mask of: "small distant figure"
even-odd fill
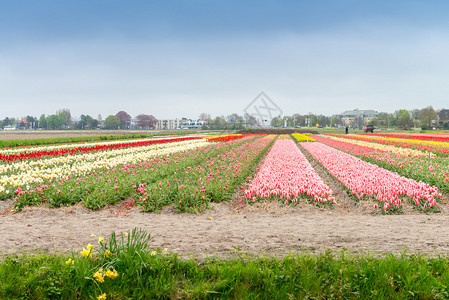
[[[346,126],[345,129],[345,134],[348,134],[349,130],[348,126]]]

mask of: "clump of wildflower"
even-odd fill
[[[117,278],[119,274],[118,273],[114,268],[111,272],[111,270],[107,270],[104,274],[105,277],[108,277],[112,279],[113,280]]]
[[[104,271],[103,267],[93,274],[93,277],[97,282],[102,283],[104,282],[104,278],[107,277],[108,277],[113,280],[117,278],[119,276],[118,272],[114,269],[111,270],[109,269],[105,271]]]
[[[74,265],[74,261],[72,259],[68,259],[65,263],[67,265]]]
[[[106,293],[104,293],[100,295],[97,297],[97,300],[106,300]]]
[[[112,255],[112,252],[110,250],[106,250],[104,253],[104,256],[107,258]]]
[[[93,274],[93,277],[97,282],[102,283],[104,282],[104,273],[102,267],[101,269]]]
[[[84,248],[83,249],[80,253],[81,256],[87,258],[92,258],[92,256],[91,251],[88,250]]]
[[[100,244],[102,244],[104,242],[104,238],[103,237],[99,237],[98,242]]]

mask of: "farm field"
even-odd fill
[[[70,251],[90,240],[91,233],[105,235],[114,230],[123,231],[135,226],[141,227],[155,235],[153,242],[156,247],[175,249],[188,255],[233,254],[235,247],[254,253],[282,254],[300,251],[321,252],[328,248],[336,250],[346,248],[355,252],[372,251],[382,253],[407,249],[413,252],[435,253],[449,249],[449,236],[441,232],[449,223],[449,214],[445,185],[435,185],[434,176],[414,178],[410,176],[403,177],[382,167],[382,162],[372,165],[363,161],[394,154],[396,160],[416,161],[434,159],[446,160],[446,157],[430,156],[424,150],[362,141],[372,135],[348,136],[298,134],[289,135],[236,135],[151,137],[124,141],[110,141],[0,149],[2,161],[0,168],[0,211],[1,235],[0,250],[4,255],[24,251]],[[437,165],[435,172],[447,175],[448,165]]]
[[[22,254],[44,255],[44,261],[53,260],[64,259],[63,265],[74,264],[74,270],[85,264],[83,257],[88,258],[94,248],[106,255],[102,239],[112,233],[127,233],[136,227],[152,235],[148,254],[164,264],[181,256],[190,270],[202,271],[202,261],[211,261],[210,268],[237,268],[240,259],[254,263],[262,279],[264,272],[286,272],[267,265],[267,258],[279,266],[291,264],[305,272],[309,268],[301,264],[318,265],[323,259],[335,262],[335,267],[349,276],[358,289],[357,278],[350,275],[360,262],[370,268],[374,261],[381,266],[394,257],[406,255],[406,260],[416,264],[413,257],[422,257],[417,262],[437,260],[428,272],[443,272],[441,268],[445,263],[440,256],[446,256],[449,250],[449,212],[447,192],[448,166],[444,152],[424,148],[415,135],[416,143],[390,145],[377,140],[391,137],[364,135],[261,134],[246,134],[162,136],[32,146],[0,149],[0,257],[5,259],[0,269],[19,261],[32,264],[27,258],[20,258]],[[98,270],[87,274],[100,283],[111,282],[108,294],[113,292],[112,281],[125,271],[118,261],[108,260],[106,269],[95,266]],[[186,290],[182,292],[201,297],[210,290],[233,294],[232,290],[201,286],[199,291]],[[83,288],[76,286],[82,295],[102,296],[103,290],[90,285]],[[351,295],[353,288],[335,291],[331,288],[323,294]],[[269,295],[284,295],[296,287],[270,290]],[[440,295],[441,290],[415,291],[419,295]],[[0,283],[0,295],[22,295],[27,292],[7,294]],[[407,290],[393,289],[385,294],[390,296]],[[325,276],[329,270],[320,269],[313,274]],[[314,291],[311,283],[310,295],[320,295],[320,289]],[[435,273],[424,280],[441,280]],[[164,285],[155,284],[165,296]],[[296,296],[307,296],[299,288]],[[69,294],[71,285],[62,284]],[[91,263],[97,265],[99,258],[92,258]],[[439,150],[447,146],[440,141]],[[406,267],[398,263],[399,272]],[[386,275],[392,270],[388,270],[378,271]],[[382,281],[373,280],[374,286]]]

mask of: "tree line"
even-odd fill
[[[357,124],[357,126],[369,125],[373,125],[379,128],[394,128],[407,130],[414,128],[431,129],[435,127],[445,129],[449,129],[449,122],[438,124],[438,114],[431,106],[420,109],[407,110],[403,109],[397,110],[393,113],[381,112],[366,124]],[[311,113],[303,114],[296,113],[290,116],[277,116],[271,119],[268,124],[272,127],[278,128],[285,127],[314,127],[318,126],[327,127],[334,127],[345,126],[344,121],[340,115],[327,116],[320,114],[315,114]],[[199,119],[209,121],[202,128],[215,130],[220,129],[239,129],[251,127],[256,127],[267,124],[248,114],[242,116],[234,113],[230,115],[211,118],[210,114],[202,113]]]
[[[104,121],[100,113],[96,118],[89,115],[82,114],[79,118],[73,118],[69,109],[60,109],[54,114],[48,115],[42,114],[39,118],[32,116],[27,116],[21,119],[11,118],[7,117],[0,121],[0,127],[12,126],[22,129],[79,129],[83,130],[104,129],[155,129],[158,120],[152,115],[144,114],[140,114],[133,119],[126,111],[120,111],[116,114],[107,116]],[[260,120],[249,114],[240,115],[236,113],[224,116],[217,116],[213,118],[207,113],[201,113],[199,119],[207,122],[201,128],[205,130],[240,130],[246,128],[258,127],[262,125],[270,125],[275,128],[286,127],[313,127],[317,126],[332,127],[345,126],[341,116],[337,115],[329,116],[311,113],[303,114],[296,113],[290,116],[279,116],[275,117],[270,120]],[[379,128],[389,128],[408,129],[420,127],[424,129],[438,128],[449,129],[449,122],[438,124],[438,114],[431,106],[420,109],[415,109],[411,110],[401,109],[391,113],[381,112],[368,123]]]
[[[116,114],[107,116],[104,121],[100,113],[96,118],[89,115],[82,114],[79,118],[73,118],[69,109],[60,109],[54,114],[48,115],[42,114],[39,118],[29,115],[20,119],[6,117],[6,118],[0,121],[0,127],[15,127],[21,129],[78,129],[83,130],[106,129],[154,129],[156,126],[157,120],[153,115],[143,114],[136,116],[134,121],[128,113],[124,111],[120,111]]]

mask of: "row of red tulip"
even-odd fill
[[[297,202],[299,196],[309,196],[319,203],[332,203],[336,200],[332,195],[332,190],[326,185],[307,160],[298,148],[291,138],[290,140],[277,140],[267,156],[248,189],[245,190],[245,196],[255,202],[259,199],[265,198],[278,197],[285,200],[285,204]]]
[[[400,176],[396,173],[383,169],[378,166],[364,161],[349,154],[345,153],[323,144],[319,143],[301,143],[301,145],[316,159],[358,199],[366,198],[377,200],[374,208],[378,208],[378,203],[382,205],[385,212],[389,211],[400,210],[405,196],[410,199],[415,208],[424,210],[429,209],[436,205],[436,200],[442,196],[437,187]]]

